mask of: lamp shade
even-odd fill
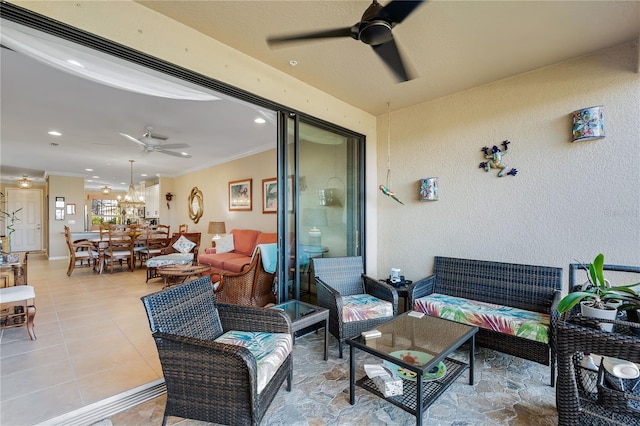
[[[213,222],[209,222],[208,229],[208,233],[211,234],[215,234],[217,234],[215,235],[227,233],[226,232],[225,222],[215,222],[211,221]]]
[[[595,106],[574,111],[572,114],[572,120],[573,124],[572,137],[572,142],[604,138],[605,134],[603,116],[603,106]]]

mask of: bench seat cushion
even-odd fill
[[[156,268],[162,266],[179,264],[184,265],[190,264],[193,261],[194,253],[172,253],[170,254],[157,256],[147,260],[146,265],[149,268]]]
[[[284,333],[251,332],[247,331],[228,331],[216,339],[215,342],[245,347],[255,357],[257,365],[257,392],[260,393],[292,351],[293,345],[292,335]]]
[[[355,294],[357,295],[343,296],[342,301],[343,301],[342,316],[344,322],[360,321],[393,316],[393,305],[387,301],[378,299],[375,297],[368,294]]]
[[[435,293],[414,300],[413,309],[432,316],[476,326],[498,332],[544,343],[549,343],[549,329],[550,319],[549,315],[520,309],[461,298]]]

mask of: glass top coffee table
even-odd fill
[[[283,310],[290,318],[292,325],[292,330],[295,336],[296,332],[315,325],[319,327],[324,327],[324,360],[328,360],[328,324],[329,310],[321,307],[297,300],[291,300],[271,307],[273,308]]]
[[[426,315],[420,318],[412,316],[410,311],[374,328],[381,333],[380,337],[366,339],[361,335],[345,340],[350,347],[350,404],[355,405],[355,350],[358,349],[369,353],[383,360],[383,364],[403,379],[403,395],[384,397],[373,382],[365,375],[356,384],[416,416],[416,425],[422,425],[422,413],[469,367],[469,385],[474,384],[474,360],[475,338],[478,328]],[[446,357],[466,342],[470,343],[468,364]]]

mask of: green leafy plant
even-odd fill
[[[7,231],[7,246],[9,247],[4,248],[7,252],[11,252],[11,236],[15,231],[15,226],[14,228],[15,221],[20,220],[15,214],[22,210],[22,208],[20,208],[11,212],[8,212],[1,208],[0,209],[0,214],[6,217],[6,221],[7,223],[6,227]],[[5,197],[4,193],[0,192],[0,204],[6,204]]]
[[[633,306],[640,308],[640,283],[620,286],[610,286],[604,277],[604,254],[598,254],[592,263],[588,266],[590,286],[587,289],[582,291],[570,292],[559,302],[557,310],[561,313],[567,312],[577,304],[583,301],[588,301],[594,308],[603,309],[607,309],[606,303],[613,301],[621,301],[622,305],[617,309],[627,309]]]

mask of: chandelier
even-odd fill
[[[107,195],[111,193],[111,188],[109,186],[105,185],[101,190],[102,194],[103,194]]]
[[[120,207],[122,207],[125,211],[125,216],[130,217],[138,217],[138,210],[144,206],[144,202],[142,198],[137,193],[133,184],[133,166],[134,160],[129,160],[131,164],[131,175],[130,184],[127,193],[124,198],[124,200],[119,202]]]
[[[32,187],[33,182],[30,180],[29,180],[27,175],[25,173],[22,178],[17,181],[17,184],[20,189],[28,189]]]

